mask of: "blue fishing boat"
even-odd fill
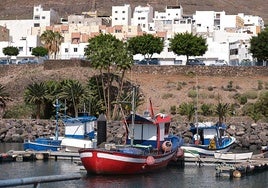
[[[61,139],[59,139],[58,132],[58,110],[60,106],[60,105],[57,99],[56,102],[57,103],[53,106],[56,108],[56,124],[55,133],[55,137],[45,138],[37,138],[34,140],[33,141],[29,140],[25,140],[23,146],[25,151],[26,150],[44,151],[57,151],[61,149],[62,148],[61,143]]]
[[[196,157],[196,154],[203,155],[207,155],[214,156],[214,152],[219,152],[223,153],[229,151],[231,147],[235,142],[236,141],[235,137],[229,136],[231,135],[226,135],[226,125],[224,124],[220,124],[218,123],[214,124],[211,122],[206,122],[202,123],[198,122],[197,124],[191,124],[190,130],[194,136],[193,135],[192,142],[193,143],[189,143],[185,144],[181,147],[184,151],[185,157]]]
[[[61,146],[63,147],[65,151],[73,152],[77,152],[79,150],[77,149],[86,148],[94,148],[97,143],[95,127],[96,122],[97,118],[95,116],[91,116],[86,113],[84,113],[78,117],[74,118],[70,117],[71,118],[66,118],[63,120],[65,128],[65,133],[64,137],[61,142]]]

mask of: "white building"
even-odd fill
[[[173,37],[175,33],[195,32],[194,29],[193,20],[191,17],[183,15],[183,10],[182,6],[167,6],[165,12],[161,12],[155,11],[155,15],[153,20],[154,24],[154,29],[152,28],[150,29],[158,32],[165,31],[168,33],[169,38]]]
[[[54,10],[44,11],[40,4],[39,6],[35,6],[33,9],[33,19],[25,20],[0,20],[0,25],[7,28],[9,31],[9,39],[8,43],[4,42],[0,42],[0,49],[10,46],[18,47],[20,52],[18,56],[16,57],[23,57],[28,56],[32,57],[31,52],[32,48],[36,47],[41,44],[40,43],[38,35],[42,34],[40,32],[36,34],[33,35],[32,32],[35,28],[43,27],[52,25],[56,23],[59,23],[60,20],[58,15]],[[4,54],[3,55],[2,50],[0,50],[0,58],[6,58]]]
[[[139,6],[134,8],[133,17],[131,23],[134,26],[140,26],[143,32],[149,32],[150,28],[149,22],[150,23],[154,22],[153,21],[153,7],[149,5],[148,5],[144,7]]]
[[[112,26],[119,25],[127,25],[125,26],[131,25],[131,8],[129,4],[127,4],[123,6],[112,6]]]

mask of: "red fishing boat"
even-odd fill
[[[151,112],[150,116],[141,116],[133,113],[127,117],[125,121],[127,133],[126,145],[106,144],[104,148],[96,148],[80,149],[79,152],[82,163],[89,174],[135,174],[149,172],[161,168],[166,167],[170,161],[171,161],[182,155],[182,151],[180,147],[183,143],[183,139],[177,136],[169,135],[169,129],[171,120],[170,116],[163,114],[154,115],[151,106]]]

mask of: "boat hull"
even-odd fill
[[[157,169],[166,167],[170,161],[174,158],[176,151],[172,151],[164,154],[154,155],[144,155],[125,153],[114,151],[110,151],[103,149],[80,149],[79,152],[82,163],[89,174],[137,174],[149,172],[153,171]]]
[[[251,158],[253,154],[253,152],[239,153],[227,153],[215,152],[214,154],[214,158],[218,159],[229,160],[240,160],[251,159]]]
[[[61,149],[63,147],[59,144],[61,144],[61,140],[42,139],[40,140],[36,139],[38,140],[32,141],[26,140],[23,145],[25,151],[26,150],[43,151],[57,151]]]
[[[184,145],[180,147],[186,152],[184,153],[190,153],[189,156],[190,158],[191,156],[191,153],[193,153],[195,154],[192,154],[192,157],[196,157],[196,154],[203,155],[214,156],[214,153],[219,152],[223,152],[221,153],[227,152],[229,151],[232,145],[232,144],[229,145],[225,147],[217,149],[208,149],[208,147],[203,147],[198,145],[192,144],[188,144],[190,145]]]
[[[78,152],[79,149],[86,148],[96,148],[97,141],[95,140],[78,139],[72,138],[63,138],[61,144],[65,149],[65,151],[72,152]]]

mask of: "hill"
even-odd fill
[[[46,11],[51,8],[59,12],[61,17],[65,17],[70,14],[80,13],[84,11],[94,10],[98,11],[100,15],[105,16],[111,16],[111,6],[115,5],[119,5],[130,4],[132,8],[139,5],[143,6],[148,3],[153,6],[155,10],[163,11],[167,5],[175,5],[180,4],[183,8],[185,14],[193,14],[196,10],[205,11],[224,11],[228,14],[232,14],[243,13],[253,15],[257,15],[262,17],[267,24],[268,20],[268,4],[266,0],[245,0],[241,1],[233,0],[170,0],[146,0],[148,1],[140,0],[115,0],[111,1],[101,0],[93,0],[89,1],[79,0],[56,0],[58,1],[50,0],[45,1],[41,0],[22,0],[18,1],[10,0],[1,0],[0,3],[1,10],[0,13],[0,19],[19,19],[32,18],[33,6],[39,4],[43,6]]]
[[[152,68],[150,73],[135,71],[137,72],[131,71],[126,74],[128,80],[140,86],[140,90],[144,96],[145,100],[145,105],[140,107],[140,113],[148,108],[148,99],[151,98],[156,112],[162,111],[169,112],[171,106],[179,106],[181,103],[186,102],[193,101],[194,97],[189,97],[192,90],[198,85],[199,90],[199,104],[218,104],[219,99],[224,103],[237,104],[241,109],[242,105],[234,98],[235,95],[242,94],[253,97],[253,99],[248,98],[248,102],[253,102],[257,100],[253,96],[257,96],[262,92],[268,90],[268,79],[267,74],[262,75],[258,74],[252,75],[248,74],[247,76],[237,73],[237,76],[231,77],[227,76],[209,76],[208,69],[211,67],[206,67],[207,76],[199,76],[196,78],[186,74],[173,74],[166,72],[158,73]],[[78,66],[74,67],[55,68],[50,70],[45,70],[43,64],[38,65],[20,65],[0,66],[0,71],[1,75],[0,84],[5,86],[13,101],[8,102],[8,107],[23,104],[23,96],[24,90],[30,83],[37,82],[48,80],[56,80],[71,79],[78,80],[82,83],[86,83],[88,79],[98,72],[88,67],[82,67]],[[261,80],[263,84],[263,90],[258,90],[258,84]],[[232,82],[232,90],[223,89],[230,87],[230,82]],[[214,68],[219,73],[221,68],[217,70]]]

